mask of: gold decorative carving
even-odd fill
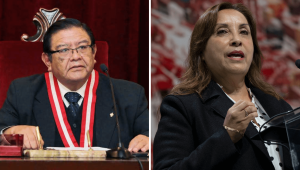
[[[58,8],[54,8],[50,10],[45,9],[40,7],[39,12],[36,13],[33,19],[33,22],[34,24],[37,28],[37,33],[33,36],[29,37],[28,34],[24,34],[21,36],[21,40],[27,42],[34,42],[38,41],[42,42],[43,40],[44,35],[47,30],[52,24],[58,20],[67,18],[62,14],[64,13],[59,12],[59,10]]]

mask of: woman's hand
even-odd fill
[[[227,131],[231,139],[235,144],[237,142],[244,136],[240,135],[243,134],[244,134],[248,126],[250,121],[254,119],[258,116],[257,109],[253,103],[251,102],[239,100],[239,101],[234,104],[228,111],[224,121],[224,123],[223,125],[237,130],[242,134],[232,131],[228,130]]]

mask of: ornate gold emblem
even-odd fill
[[[24,34],[21,36],[21,40],[23,41],[30,42],[34,42],[38,41],[42,42],[43,40],[44,35],[47,30],[52,24],[58,20],[67,18],[59,11],[59,9],[58,8],[54,8],[50,10],[45,9],[40,7],[39,12],[36,13],[33,19],[33,22],[37,28],[37,33],[33,36],[29,37],[28,34]]]

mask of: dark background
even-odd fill
[[[86,24],[90,27],[94,34],[96,41],[106,41],[109,46],[109,68],[111,77],[116,78],[124,79],[135,82],[143,86],[147,97],[149,93],[149,2],[144,0],[65,0],[61,1],[57,0],[0,0],[0,41],[21,41],[20,39],[21,35],[25,33],[31,36],[35,35],[37,30],[35,26],[32,22],[34,15],[42,8],[48,9],[59,8],[63,15],[69,18],[75,18]]]

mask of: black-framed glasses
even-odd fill
[[[78,54],[83,55],[84,55],[90,52],[89,46],[91,49],[93,45],[93,44],[89,45],[82,45],[78,47],[73,49],[71,48],[65,48],[60,50],[54,51],[50,51],[49,54],[52,54],[57,53],[62,57],[66,57],[70,55],[71,53],[70,54],[71,50],[73,55],[73,50],[76,50]]]

